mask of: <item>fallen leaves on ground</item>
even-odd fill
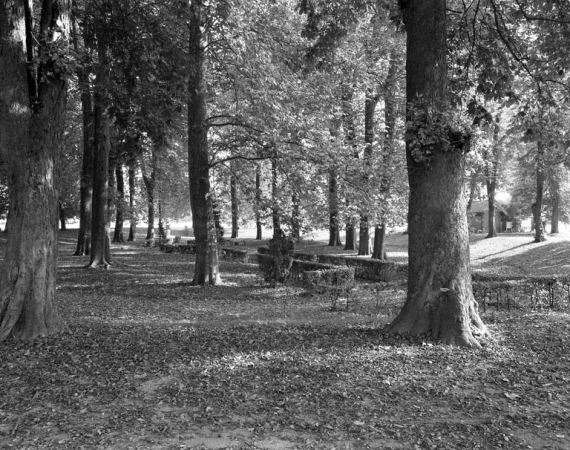
[[[570,315],[562,312],[524,310],[488,313],[483,317],[494,335],[481,350],[449,348],[423,337],[387,336],[380,331],[403,303],[402,287],[359,283],[349,310],[331,310],[329,298],[306,293],[301,286],[292,285],[271,289],[266,285],[254,265],[223,262],[224,285],[206,288],[189,286],[193,258],[130,245],[115,249],[120,264],[108,271],[83,269],[84,259],[62,256],[57,300],[71,332],[30,342],[9,342],[0,346],[0,448],[35,449],[174,449],[193,448],[278,449],[333,448],[478,449],[501,448],[566,449],[570,441],[569,382]]]

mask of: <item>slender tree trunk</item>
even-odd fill
[[[85,69],[80,69],[78,73],[79,88],[81,93],[82,117],[83,127],[83,156],[81,173],[80,196],[80,223],[77,244],[74,256],[79,256],[88,255],[90,251],[91,239],[92,203],[93,179],[94,167],[93,163],[94,155],[93,143],[94,137],[93,108],[89,77],[91,73]]]
[[[213,215],[214,225],[216,233],[216,237],[218,241],[222,240],[224,236],[224,229],[222,225],[222,213],[219,204],[217,196],[211,187],[212,206],[213,210]]]
[[[157,152],[153,146],[151,157],[151,172],[148,176],[145,163],[143,158],[141,158],[142,174],[147,196],[147,204],[148,214],[147,218],[148,222],[146,239],[154,239],[155,206],[155,201],[154,194],[156,183]]]
[[[552,209],[551,230],[551,234],[558,234],[559,232],[559,210],[560,196],[558,192],[556,192],[552,197]]]
[[[134,201],[136,193],[136,183],[135,174],[136,176],[135,167],[136,161],[133,157],[133,159],[129,160],[128,166],[129,194],[129,208],[130,224],[128,241],[136,241],[136,236],[137,216],[134,209],[135,205]]]
[[[381,192],[384,203],[382,214],[381,223],[376,226],[374,240],[372,255],[373,259],[387,260],[386,242],[386,222],[389,212],[386,206],[391,187],[391,178],[389,169],[392,163],[395,145],[394,145],[396,130],[397,106],[397,95],[399,88],[398,75],[401,65],[401,61],[400,56],[396,50],[393,50],[390,55],[390,63],[387,76],[383,86],[384,96],[384,145],[382,161],[385,169],[381,182]]]
[[[476,190],[479,180],[479,176],[482,169],[480,165],[476,170],[471,173],[469,184],[469,190],[467,207],[467,211],[470,212],[474,198],[475,198]]]
[[[237,185],[237,174],[236,176],[237,167],[236,163],[232,161],[231,167],[230,189],[231,203],[231,207],[232,227],[231,238],[234,239],[238,238],[239,230],[239,201]]]
[[[30,339],[67,329],[56,307],[56,282],[58,241],[58,201],[57,184],[61,153],[60,143],[63,134],[67,86],[65,74],[54,69],[55,63],[47,49],[53,44],[66,51],[64,38],[69,35],[71,1],[44,0],[42,4],[38,36],[34,36],[32,2],[3,2],[0,8],[0,151],[8,169],[11,195],[10,218],[10,229],[3,263],[0,269],[0,343],[10,337],[17,339]],[[37,68],[27,63],[39,55]]]
[[[65,231],[67,230],[66,225],[66,215],[65,210],[61,201],[58,201],[58,209],[60,225],[60,229],[61,231]]]
[[[153,239],[154,237],[155,208],[154,193],[154,186],[146,183],[145,180],[145,184],[147,195],[148,212],[147,217],[147,232],[146,239]]]
[[[255,208],[256,230],[256,240],[262,240],[262,232],[263,230],[261,216],[261,204],[262,200],[261,191],[261,168],[259,162],[256,166],[255,183],[256,183],[255,198]]]
[[[117,164],[117,155],[115,149],[111,149],[110,153],[109,164],[109,172],[108,177],[109,183],[109,192],[108,201],[109,205],[108,210],[108,215],[109,227],[113,223],[113,219],[116,215],[117,204],[117,197],[116,178],[115,176]]]
[[[116,215],[115,228],[113,242],[124,243],[124,200],[125,198],[124,185],[123,166],[120,162],[116,166],[115,178],[116,178],[117,197],[116,210]]]
[[[345,130],[345,142],[347,146],[351,151],[353,156],[357,159],[359,157],[355,141],[355,134],[354,113],[352,109],[351,103],[353,92],[351,91],[343,95],[343,122]],[[346,204],[346,208],[347,214],[345,226],[346,231],[345,238],[345,243],[344,250],[356,250],[357,241],[356,230],[356,220],[351,211],[351,193],[347,189]]]
[[[194,233],[196,241],[196,260],[193,285],[202,285],[207,283],[212,285],[221,284],[219,271],[218,250],[214,220],[209,171],[209,154],[206,121],[207,116],[206,105],[207,91],[205,77],[205,70],[204,37],[202,33],[202,20],[203,6],[201,0],[191,0],[190,6],[189,35],[189,66],[188,73],[189,91],[188,112],[189,164],[190,196],[192,212]]]
[[[281,238],[281,224],[280,209],[278,203],[278,184],[277,163],[275,158],[271,158],[271,172],[272,176],[271,183],[272,217],[273,233],[273,238]]]
[[[330,169],[329,174],[329,242],[328,246],[341,246],[342,244],[340,237],[339,217],[338,198],[338,190],[337,173],[335,169]]]
[[[162,240],[161,241],[166,238],[166,232],[163,220],[162,203],[160,195],[158,195],[157,203],[158,211],[158,232],[159,240]]]
[[[488,233],[486,237],[488,238],[497,237],[496,226],[496,215],[495,200],[496,184],[494,180],[492,181],[488,179],[486,183],[487,187],[488,197]]]
[[[544,190],[544,186],[546,178],[545,171],[545,155],[544,142],[540,139],[537,143],[536,176],[536,200],[531,206],[533,217],[535,237],[534,242],[538,243],[546,240],[546,237],[544,227],[542,220],[542,211]]]
[[[292,234],[292,238],[298,242],[300,240],[301,232],[301,218],[299,198],[297,194],[292,194],[292,211],[291,216]]]
[[[499,116],[497,116],[495,120],[493,131],[493,144],[491,152],[486,154],[485,169],[485,178],[488,197],[488,233],[487,238],[491,238],[496,236],[497,232],[495,200],[498,172],[500,154],[499,139]]]
[[[409,247],[408,293],[405,304],[398,316],[385,330],[391,333],[429,334],[445,344],[460,346],[480,347],[477,337],[488,331],[479,316],[472,291],[469,255],[469,237],[466,213],[467,197],[464,190],[465,153],[468,149],[469,137],[451,128],[452,124],[443,127],[424,140],[421,134],[430,132],[429,124],[436,120],[445,120],[445,115],[438,116],[447,110],[446,17],[446,0],[410,0],[402,4],[407,35],[407,120],[416,127],[407,131],[406,149],[410,190],[408,223]]]
[[[94,96],[94,110],[95,132],[94,159],[93,193],[92,212],[92,237],[89,267],[100,267],[107,268],[112,262],[110,247],[109,196],[109,167],[110,145],[110,126],[109,111],[110,103],[109,96],[110,70],[107,44],[101,35],[98,42],[98,54],[99,62],[97,68]]]
[[[375,110],[378,102],[378,97],[369,92],[366,97],[365,102],[365,115],[364,119],[365,133],[365,153],[366,167],[370,166],[373,149],[373,144],[375,136],[374,121]],[[369,221],[368,214],[364,212],[361,212],[360,221],[360,234],[358,254],[363,256],[370,255],[370,234],[369,230],[370,226]],[[366,187],[369,185],[369,176],[367,173],[364,177],[363,181]]]

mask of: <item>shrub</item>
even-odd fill
[[[355,278],[355,272],[354,268],[343,266],[339,266],[318,270],[312,270],[303,272],[303,279],[305,286],[309,289],[315,290],[319,292],[329,294],[331,301],[331,307],[335,309],[339,298],[344,294],[347,299],[346,307],[348,310],[349,302],[349,295],[351,290],[354,286]]]

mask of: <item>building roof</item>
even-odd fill
[[[486,200],[482,201],[473,201],[469,212],[473,213],[486,212],[488,211],[488,202],[489,201]],[[495,201],[494,204],[497,209],[508,217],[510,217],[509,213],[507,211],[504,206],[499,203],[500,202]]]

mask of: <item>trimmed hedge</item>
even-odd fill
[[[473,281],[473,292],[476,299],[484,311],[488,308],[507,309],[524,307],[562,309],[570,308],[570,277],[525,277],[507,278],[495,276],[487,276],[474,273],[472,277]]]
[[[231,247],[220,247],[220,254],[224,259],[228,259],[233,261],[244,262],[248,261],[248,254],[247,250],[233,248]]]
[[[383,261],[374,259],[345,256],[319,255],[297,252],[292,253],[293,259],[298,261],[318,263],[330,266],[346,266],[354,268],[355,278],[379,282],[386,282],[400,280],[404,280],[407,276],[408,266],[405,264],[387,261]],[[258,247],[258,253],[264,255],[269,254],[269,247]],[[302,269],[306,271],[312,269]]]
[[[303,281],[306,287],[318,290],[323,289],[328,290],[332,289],[337,290],[341,293],[346,293],[354,286],[355,276],[355,272],[354,268],[343,266],[338,266],[334,267],[329,267],[318,270],[310,270],[304,271],[302,275]]]
[[[379,260],[368,258],[325,255],[319,255],[299,253],[294,253],[293,258],[305,261],[316,261],[323,264],[327,264],[337,266],[346,266],[354,268],[355,278],[378,282],[379,281],[387,282],[406,279],[407,275],[408,266],[405,264]]]

